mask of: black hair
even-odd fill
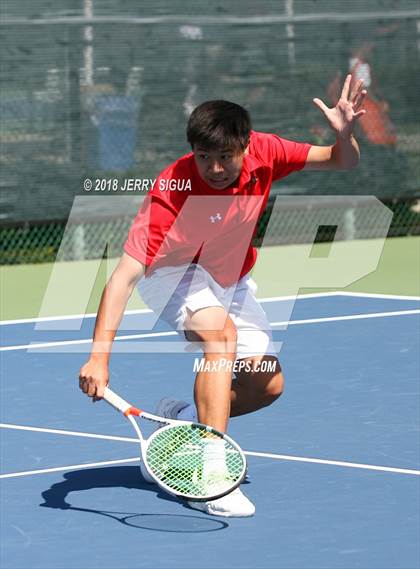
[[[245,150],[249,143],[251,127],[251,120],[248,111],[239,105],[225,100],[212,100],[203,103],[194,109],[188,121],[187,128],[187,139],[191,146],[198,145],[207,150],[214,150],[230,148],[237,150]]]

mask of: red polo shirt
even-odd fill
[[[192,153],[183,156],[163,171],[144,201],[131,227],[124,248],[125,252],[147,266],[146,277],[158,267],[197,263],[207,270],[219,284],[225,287],[233,285],[254,266],[258,253],[251,243],[258,220],[265,208],[272,182],[304,167],[311,144],[288,141],[272,134],[261,133],[252,131],[248,152],[244,158],[241,174],[235,183],[224,190],[213,189],[199,176]]]

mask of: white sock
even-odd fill
[[[194,405],[190,404],[180,410],[177,415],[177,419],[186,421],[197,422],[198,420],[198,416],[197,411]]]
[[[209,475],[213,473],[227,473],[226,456],[224,441],[217,439],[209,439],[205,445],[203,455],[203,480]]]

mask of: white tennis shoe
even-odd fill
[[[235,489],[235,490],[225,496],[212,501],[200,502],[188,501],[187,503],[190,508],[202,511],[210,515],[226,517],[252,517],[255,513],[255,506],[242,492],[239,487]]]
[[[241,491],[239,487],[227,495],[211,501],[202,502],[186,501],[189,507],[206,513],[210,515],[226,517],[252,517],[255,513],[255,506]],[[179,412],[189,404],[185,401],[168,398],[162,398],[158,403],[154,413],[156,415],[172,419],[176,419]],[[145,482],[151,484],[156,483],[149,474],[141,460],[140,465],[141,473]],[[156,424],[156,429],[161,427]]]

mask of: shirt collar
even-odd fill
[[[240,186],[247,183],[251,178],[253,172],[259,168],[264,166],[264,163],[260,159],[255,156],[250,154],[246,154],[243,160],[242,169],[240,177]]]

